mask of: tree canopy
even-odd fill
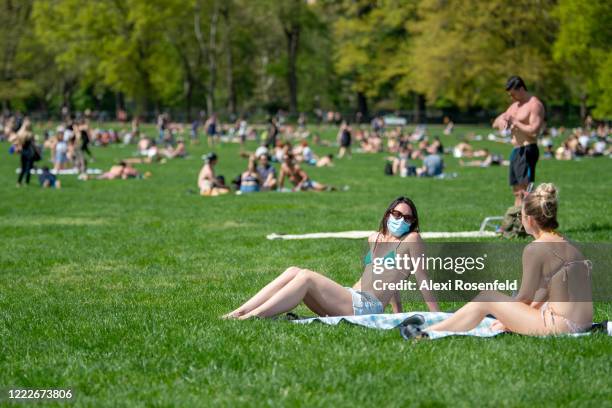
[[[548,105],[580,107],[582,116],[590,113],[599,119],[612,118],[612,8],[606,0],[321,0],[99,0],[0,0],[0,100],[4,108],[57,111],[64,104],[74,109],[126,109],[138,115],[171,108],[192,115],[201,110],[235,115],[256,110],[272,111],[283,109],[295,114],[320,108],[362,113],[362,118],[377,110],[406,110],[420,107],[466,109],[496,109],[508,102],[503,85],[509,75],[519,75]]]

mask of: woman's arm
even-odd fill
[[[430,311],[435,312],[439,312],[440,310],[437,301],[433,292],[427,289],[422,289],[421,292],[423,296],[424,300],[428,307]],[[411,256],[420,256],[421,254],[425,254],[425,250],[423,242],[419,234],[417,233],[414,239],[414,241],[410,247],[410,252]],[[421,287],[421,283],[424,281],[430,280],[424,268],[422,263],[419,263],[418,267],[415,272],[415,275],[418,287]]]
[[[519,301],[528,305],[532,305],[537,308],[541,306],[541,302],[534,302],[534,298],[540,282],[541,276],[541,263],[539,254],[537,252],[537,245],[533,244],[529,244],[523,251],[522,262],[523,271],[521,281],[521,286],[515,300]]]
[[[393,313],[402,313],[402,306],[401,299],[399,291],[395,291],[392,296],[390,300],[390,305],[391,303]]]

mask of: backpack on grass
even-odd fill
[[[523,238],[527,236],[525,229],[521,221],[521,206],[512,206],[507,209],[504,215],[502,223],[500,227],[500,231],[503,237],[508,239],[519,238]]]

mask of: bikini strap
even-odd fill
[[[568,280],[567,279],[568,267],[573,264],[583,264],[586,266],[587,270],[587,276],[589,277],[591,276],[592,266],[592,261],[587,259],[586,260],[566,262],[562,267],[564,271],[564,282]]]

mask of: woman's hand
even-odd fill
[[[499,320],[496,320],[491,324],[490,329],[495,331],[499,330],[500,331],[508,331],[507,327],[500,322]]]

